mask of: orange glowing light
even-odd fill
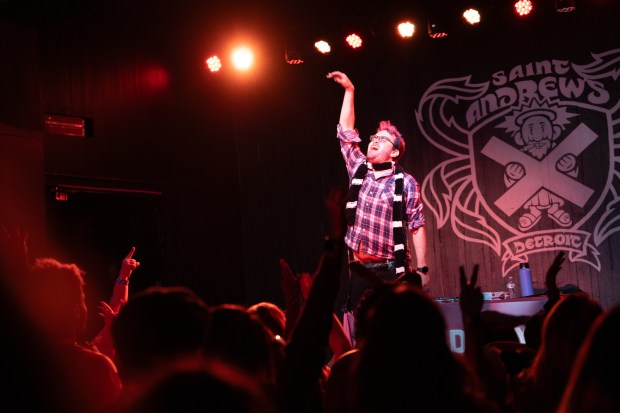
[[[415,25],[412,23],[407,21],[407,22],[400,23],[397,27],[398,32],[401,37],[406,38],[412,37],[415,32]]]
[[[331,46],[325,41],[322,40],[315,42],[314,46],[319,52],[323,54],[327,54],[330,53],[331,49]]]
[[[472,24],[470,25],[475,25],[479,23],[481,19],[480,14],[477,10],[473,9],[468,9],[463,12],[463,17],[467,23]]]
[[[235,68],[242,71],[248,70],[252,66],[254,59],[254,55],[248,48],[242,47],[233,51],[232,56],[232,61]]]

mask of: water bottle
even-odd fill
[[[508,275],[506,278],[506,282],[507,298],[512,299],[512,298],[516,298],[516,294],[515,289],[516,285],[514,280],[512,276]]]
[[[525,262],[520,264],[519,268],[519,272],[521,292],[521,296],[524,297],[534,295],[531,274],[531,272],[529,267],[529,263]]]

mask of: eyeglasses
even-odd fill
[[[392,140],[391,140],[387,137],[383,135],[373,135],[370,137],[370,141],[372,142],[376,142],[380,143],[389,142],[396,148],[396,146]]]

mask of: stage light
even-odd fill
[[[533,8],[533,4],[531,0],[518,0],[514,5],[516,13],[521,16],[525,16],[530,14]]]
[[[556,11],[560,13],[572,12],[572,11],[576,10],[575,0],[556,0],[555,4],[556,8]]]
[[[296,65],[304,63],[304,59],[303,55],[300,50],[300,48],[287,43],[285,46],[285,60],[287,64]]]
[[[252,65],[254,57],[252,53],[248,48],[243,47],[237,49],[233,51],[232,56],[232,61],[235,68],[242,71],[248,70]]]
[[[429,20],[428,25],[428,33],[429,37],[436,39],[439,38],[443,38],[448,36],[448,33],[446,29],[445,31],[445,26],[437,21]]]
[[[316,42],[315,42],[314,46],[320,53],[325,54],[329,54],[331,50],[331,47],[328,42],[324,41],[325,40],[321,40]]]
[[[353,33],[354,34],[351,34],[346,37],[346,41],[349,46],[354,49],[360,48],[362,44],[362,40],[358,35]]]
[[[206,59],[206,65],[208,69],[212,72],[217,72],[221,70],[222,65],[221,61],[218,56],[214,55]]]
[[[408,21],[407,22],[403,22],[399,24],[398,23],[397,30],[399,34],[402,38],[408,38],[412,37],[415,32],[415,25]]]
[[[469,9],[465,10],[462,15],[465,21],[466,22],[471,25],[475,25],[479,23],[480,23],[481,18],[480,14],[477,10],[473,9]]]
[[[447,37],[449,33],[450,29],[448,24],[449,20],[448,13],[444,10],[440,8],[436,8],[429,11],[428,20],[428,24],[427,28],[429,37],[435,39]]]

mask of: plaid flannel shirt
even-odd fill
[[[362,252],[384,259],[393,259],[393,253],[394,247],[392,225],[392,210],[394,194],[394,173],[376,179],[373,172],[369,170],[361,186],[357,206],[355,225],[348,227],[345,239],[347,246],[355,251],[359,249],[360,242],[364,248]],[[413,230],[424,225],[425,221],[420,194],[420,187],[416,180],[408,173],[404,173],[403,199],[408,229]],[[360,165],[367,160],[359,145],[361,141],[357,129],[344,131],[339,123],[337,130],[337,136],[340,142],[341,152],[345,160],[350,183],[355,172]]]

